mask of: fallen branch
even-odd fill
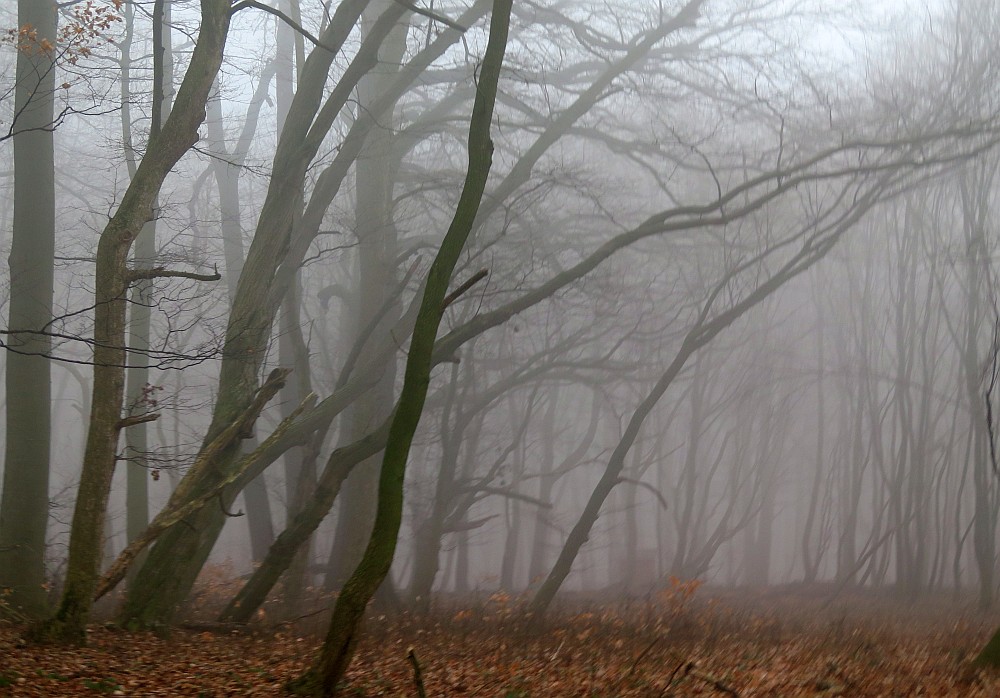
[[[694,668],[694,662],[688,664],[686,674],[704,682],[712,686],[720,692],[739,698],[739,693],[727,685],[721,680],[709,674],[700,671]]]
[[[622,677],[621,681],[623,681],[629,677],[635,670],[644,657],[649,653],[656,644],[660,641],[661,637],[658,636],[644,648],[634,660],[631,664],[629,668]]]
[[[181,522],[221,495],[223,489],[239,478],[245,468],[250,465],[258,452],[271,446],[274,441],[282,436],[300,414],[315,404],[316,396],[311,393],[275,430],[254,452],[243,457],[235,468],[223,479],[202,493],[194,494],[195,485],[179,486],[171,496],[166,506],[150,523],[145,530],[124,549],[100,581],[95,594],[95,600],[102,597],[123,579],[128,568],[137,556],[167,529]],[[284,369],[274,372],[260,389],[251,404],[234,423],[222,431],[201,453],[192,467],[192,471],[206,468],[224,447],[232,443],[248,421],[252,423],[266,404],[282,387],[290,370]]]
[[[680,661],[678,665],[671,674],[665,691],[668,691],[673,683],[674,678],[679,670],[683,671],[679,680],[689,677],[697,679],[708,684],[720,692],[739,698],[739,693],[720,679],[705,672],[698,670],[694,661],[689,660],[678,657],[676,654],[670,653],[673,658]]]

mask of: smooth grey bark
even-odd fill
[[[288,288],[281,306],[279,318],[278,358],[281,365],[293,367],[293,378],[281,391],[281,414],[286,419],[304,397],[312,393],[309,354],[301,324],[301,273],[298,273]],[[286,505],[285,518],[287,529],[301,510],[316,484],[316,465],[323,434],[313,436],[308,444],[293,447],[284,454],[285,501]],[[302,38],[287,23],[278,21],[277,44],[276,103],[278,131],[282,131],[293,99],[295,70],[302,67],[304,58],[298,50],[302,48]],[[309,540],[305,542],[284,577],[283,615],[288,618],[297,617],[306,585],[306,577],[310,556]],[[282,0],[282,10],[295,21],[299,21],[298,3],[291,0]],[[301,215],[302,203],[300,199],[293,214],[293,227]]]
[[[825,383],[822,371],[825,365],[824,316],[821,303],[817,303],[817,338],[816,342],[817,352],[817,364],[820,369],[816,384],[817,406],[816,440],[815,457],[813,465],[812,478],[805,515],[806,517],[801,540],[801,548],[804,571],[804,584],[811,584],[816,581],[822,558],[822,531],[818,541],[814,542],[814,529],[818,515],[817,506],[826,471],[824,465],[826,456],[825,447],[826,416]]]
[[[544,441],[538,496],[540,502],[552,502],[554,488],[559,479],[583,460],[596,438],[601,411],[600,392],[593,389],[589,421],[582,436],[574,449],[561,460],[559,464],[555,463],[554,445],[556,432],[555,416],[560,392],[557,385],[549,394],[550,406],[545,418],[545,431],[547,435]],[[540,584],[548,568],[550,530],[554,529],[551,517],[551,509],[540,507],[536,513],[529,561],[528,582],[529,586]]]
[[[992,177],[983,179],[968,177],[961,184],[965,246],[964,262],[966,302],[965,333],[962,360],[962,367],[968,403],[972,416],[972,462],[974,489],[973,548],[979,576],[979,607],[984,610],[993,606],[995,589],[997,494],[996,481],[989,460],[987,444],[988,438],[982,394],[982,367],[979,346],[981,328],[985,315],[982,295],[987,281],[989,254],[986,241],[988,203],[990,188],[986,184]]]
[[[126,384],[126,416],[136,416],[155,412],[155,393],[150,392],[149,356],[153,298],[153,279],[139,279],[131,288],[128,341],[130,350],[128,358],[129,368]],[[149,524],[149,472],[148,461],[149,445],[149,422],[142,422],[125,428],[126,510],[126,537],[128,542],[135,540]],[[156,0],[153,7],[153,88],[149,142],[157,137],[170,110],[173,75],[173,61],[170,28],[171,0]],[[135,242],[132,265],[136,270],[150,270],[155,264],[157,254],[156,221],[158,202],[153,203],[153,219],[144,224]],[[131,146],[128,142],[125,147],[131,151]]]
[[[556,481],[555,449],[557,432],[557,408],[559,401],[560,389],[558,384],[549,390],[547,395],[548,405],[541,420],[542,436],[542,448],[539,462],[539,482],[538,497],[540,501],[551,501],[552,491]],[[544,575],[547,563],[547,544],[550,525],[551,512],[540,508],[536,513],[532,531],[531,546],[528,561],[528,587],[532,585]],[[592,423],[589,438],[584,440],[588,447],[594,436],[594,428]],[[592,409],[592,420],[599,410]]]
[[[444,400],[442,408],[439,436],[441,445],[440,465],[436,473],[434,494],[429,515],[420,525],[415,534],[413,561],[413,571],[410,583],[410,594],[411,602],[417,610],[425,613],[430,610],[431,594],[439,568],[440,546],[446,516],[452,505],[453,488],[456,475],[464,428],[456,428],[459,417],[456,402],[459,379],[459,363],[451,365],[450,377],[444,389]],[[470,366],[472,361],[466,360],[464,366]]]
[[[283,418],[289,418],[295,408],[308,395],[312,395],[309,353],[302,331],[300,316],[301,298],[299,284],[295,283],[289,290],[283,303],[280,319],[279,355],[283,364],[293,366],[293,380],[287,383],[281,394],[281,410]],[[304,508],[316,486],[316,465],[324,434],[320,432],[314,435],[307,444],[294,447],[284,454],[285,476],[286,528],[292,524],[296,515]],[[283,612],[286,617],[292,618],[298,615],[306,585],[306,577],[310,556],[310,548],[308,539],[302,546],[285,576],[284,585]]]
[[[15,109],[17,131],[13,138],[14,178],[13,235],[9,260],[10,276],[8,330],[5,381],[6,419],[3,490],[0,500],[0,586],[12,590],[8,602],[31,618],[41,617],[46,611],[45,547],[49,502],[49,476],[51,417],[51,338],[42,332],[52,319],[54,280],[55,221],[54,138],[52,127],[54,120],[55,74],[54,54],[41,49],[40,44],[19,50],[16,60]],[[35,28],[38,42],[47,40],[56,45],[57,19],[56,3],[52,0],[18,0],[18,26]]]
[[[365,76],[358,85],[359,115],[377,109],[382,115],[371,128],[355,162],[356,195],[355,232],[358,241],[357,272],[358,286],[354,295],[355,326],[358,331],[380,312],[397,280],[398,237],[392,204],[395,175],[399,168],[393,155],[393,132],[397,127],[394,101],[387,103],[380,100],[394,82],[399,72],[410,24],[401,21],[387,36],[379,50],[379,65]],[[329,591],[340,587],[360,560],[371,531],[377,505],[379,460],[374,458],[357,466],[345,483],[325,585]],[[396,375],[395,362],[387,362],[378,384],[351,407],[347,418],[353,438],[361,438],[374,426],[385,420],[391,410]],[[393,4],[393,0],[378,0],[369,6],[362,18],[362,36],[370,33],[374,20]],[[375,330],[375,336],[383,336],[399,315],[399,308],[394,308],[382,318]]]

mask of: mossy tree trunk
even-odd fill
[[[316,664],[292,685],[293,690],[306,694],[330,696],[334,694],[352,658],[362,617],[369,601],[388,574],[394,555],[402,514],[405,471],[413,436],[421,416],[429,383],[436,337],[445,306],[444,302],[452,274],[475,222],[492,162],[493,148],[490,129],[500,73],[506,48],[512,0],[495,0],[487,46],[480,73],[469,133],[469,165],[461,196],[453,220],[430,269],[409,350],[399,404],[392,421],[379,479],[379,496],[374,528],[362,560],[343,588],[337,600],[328,633]]]

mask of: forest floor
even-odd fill
[[[750,592],[710,590],[678,582],[644,599],[612,603],[579,600],[553,614],[542,632],[528,629],[521,619],[519,601],[502,595],[448,602],[451,607],[423,617],[407,614],[373,615],[369,620],[343,696],[417,696],[410,649],[420,665],[427,695],[502,698],[662,696],[1000,696],[1000,677],[969,671],[968,662],[1000,622],[1000,615],[976,613],[971,606],[931,597],[907,605],[887,594],[845,593],[830,601],[831,589],[791,587]],[[285,682],[300,674],[317,651],[325,617],[321,614],[306,616],[294,624],[270,625],[263,613],[251,627],[241,630],[195,623],[174,631],[168,639],[94,624],[85,649],[25,645],[20,639],[21,625],[0,621],[0,696],[281,696]]]

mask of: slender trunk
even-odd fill
[[[393,104],[386,107],[384,121],[371,130],[356,163],[356,234],[359,240],[356,332],[361,330],[382,308],[396,282],[397,236],[392,207],[392,195],[397,167],[393,166],[392,144]],[[345,484],[345,495],[341,500],[335,537],[325,587],[332,591],[340,586],[360,560],[370,533],[377,503],[379,461],[374,459],[357,467]],[[404,51],[409,24],[401,21],[385,40],[379,52],[380,64],[359,83],[360,109],[363,113],[371,110],[398,74]],[[393,398],[396,373],[395,362],[387,362],[379,385],[360,398],[351,410],[350,422],[354,438],[361,438],[375,425],[381,423],[389,414]],[[366,35],[371,31],[371,23],[391,4],[390,0],[380,0],[369,5],[362,20],[362,33]],[[386,313],[374,336],[384,336],[399,312]]]
[[[155,394],[151,392],[148,350],[150,346],[151,322],[151,310],[153,302],[153,283],[151,279],[143,279],[136,282],[131,289],[129,328],[129,368],[126,387],[126,412],[131,417],[155,411]],[[126,452],[126,534],[128,543],[134,541],[149,524],[148,482],[150,477],[148,463],[149,441],[148,435],[149,423],[143,422],[129,427],[125,430]],[[172,78],[172,52],[169,27],[171,3],[167,0],[156,0],[153,10],[153,69],[152,116],[149,138],[150,142],[157,136],[170,109]],[[156,218],[159,204],[154,201],[153,220],[146,223],[136,239],[133,257],[133,268],[148,270],[156,264]]]
[[[559,400],[559,386],[555,385],[549,392],[547,409],[543,417],[542,454],[541,452],[538,499],[542,502],[550,502],[552,495],[552,491],[555,481],[554,472],[556,468],[555,458],[556,424],[557,407]],[[544,507],[537,507],[535,517],[532,538],[532,543],[529,560],[528,581],[529,586],[542,579],[547,563],[548,532],[551,525],[551,509]]]
[[[813,531],[817,514],[817,506],[824,473],[825,443],[825,397],[823,373],[825,369],[825,350],[822,303],[817,302],[817,361],[819,370],[816,387],[817,397],[817,417],[816,448],[812,483],[809,492],[809,497],[805,514],[806,518],[801,541],[804,571],[803,583],[810,584],[816,581],[821,560],[818,543],[814,551]]]
[[[230,308],[234,302],[245,259],[239,179],[252,139],[256,133],[260,111],[268,94],[271,79],[276,73],[276,63],[269,63],[264,69],[249,108],[239,140],[231,150],[226,144],[221,99],[210,100],[207,106],[207,130],[209,149],[217,156],[212,158],[211,167],[218,188],[220,223],[227,288]],[[256,563],[262,560],[275,539],[270,500],[265,477],[262,473],[249,482],[243,492],[252,558]],[[250,452],[258,445],[255,437],[246,440],[243,451]]]
[[[495,0],[489,38],[481,68],[469,133],[469,162],[467,175],[453,221],[430,268],[408,355],[399,405],[393,417],[379,479],[379,500],[372,535],[359,565],[345,585],[335,605],[329,630],[317,663],[291,687],[298,693],[325,696],[335,694],[353,656],[360,623],[367,605],[389,572],[395,551],[402,514],[405,469],[413,437],[422,413],[430,378],[435,341],[445,308],[444,302],[452,274],[471,232],[481,203],[492,161],[493,148],[490,131],[499,78],[506,46],[512,0]]]
[[[346,0],[337,7],[333,20],[321,38],[325,47],[310,53],[274,157],[274,169],[255,235],[240,277],[227,328],[220,371],[218,397],[203,445],[207,445],[227,429],[252,400],[259,383],[259,374],[281,295],[275,293],[274,278],[290,239],[295,207],[300,198],[305,173],[326,132],[326,128],[348,98],[353,82],[347,78],[330,94],[326,103],[322,101],[328,71],[336,53],[328,48],[344,45],[366,0]],[[179,604],[187,595],[222,528],[226,516],[221,508],[206,508],[182,524],[175,525],[160,538],[137,574],[119,618],[127,625],[161,625],[170,623]],[[206,467],[185,476],[186,485],[192,493],[209,488],[226,478],[242,450],[239,438],[218,452]],[[354,80],[368,67],[367,58],[349,67]],[[223,496],[223,504],[230,505],[239,489],[230,487]]]
[[[455,426],[461,419],[455,404],[459,375],[459,364],[452,364],[450,380],[445,392],[445,403],[442,410],[440,435],[442,444],[441,465],[438,471],[430,514],[417,531],[410,593],[411,601],[419,611],[426,612],[430,610],[431,594],[440,564],[440,551],[446,518],[453,507],[454,488],[457,471],[463,429]]]

